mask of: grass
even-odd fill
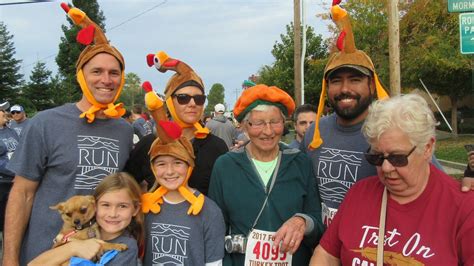
[[[436,144],[435,154],[438,159],[446,160],[460,163],[467,164],[467,152],[464,147],[465,144],[474,144],[474,136],[460,136],[457,138],[451,138],[453,137],[438,140]]]

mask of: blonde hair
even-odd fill
[[[106,193],[116,191],[122,189],[127,190],[128,194],[132,200],[134,207],[138,209],[138,213],[133,217],[131,222],[129,226],[127,227],[129,232],[137,241],[139,247],[143,246],[144,242],[144,216],[141,210],[141,196],[142,192],[140,187],[133,177],[128,174],[124,172],[119,172],[107,176],[102,180],[96,188],[93,195],[97,201]]]
[[[435,128],[437,123],[432,112],[424,98],[416,94],[407,94],[405,95],[399,95],[388,99],[375,101],[369,108],[368,115],[362,128],[363,133],[369,143],[372,144],[377,141],[384,132],[395,128],[399,129],[407,135],[411,143],[419,148],[428,143],[431,138],[435,138]]]

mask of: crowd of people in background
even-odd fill
[[[474,259],[474,176],[474,152],[469,149],[469,160],[462,186],[445,173],[433,154],[436,146],[435,119],[425,100],[416,94],[389,97],[379,80],[370,56],[356,49],[347,12],[334,3],[331,18],[344,29],[344,45],[331,55],[324,70],[319,105],[297,105],[290,95],[277,86],[249,83],[230,112],[222,102],[213,106],[214,112],[205,118],[204,108],[207,97],[203,80],[189,65],[161,51],[147,56],[147,64],[160,72],[174,71],[161,95],[145,82],[145,105],[133,105],[129,111],[117,102],[124,85],[125,61],[119,50],[112,46],[102,30],[79,9],[62,5],[68,16],[85,31],[80,31],[77,40],[86,46],[78,58],[75,72],[83,95],[79,101],[39,112],[29,120],[22,105],[0,104],[0,208],[4,237],[3,266],[48,265],[95,259],[102,255],[101,244],[105,241],[127,245],[128,249],[112,255],[109,265],[366,265],[474,265]],[[92,195],[97,206],[94,218],[74,221],[76,227],[51,248],[63,220],[50,208],[76,195]],[[96,222],[100,227],[100,237],[69,242],[69,237]],[[294,129],[294,138],[283,140],[291,124]],[[333,112],[327,112],[326,98]]]

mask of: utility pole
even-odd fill
[[[400,59],[399,26],[399,8],[398,10],[399,0],[388,0],[388,22],[389,30],[388,28],[389,36],[389,55],[390,77],[390,90],[392,96],[401,94],[400,81]]]
[[[294,90],[294,94],[296,106],[301,106],[301,20],[300,15],[301,13],[300,0],[294,0]]]

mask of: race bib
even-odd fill
[[[334,217],[337,212],[337,209],[329,207],[326,204],[322,203],[322,220],[326,227],[330,225]]]
[[[248,237],[247,242],[245,257],[245,266],[291,266],[292,256],[290,253],[280,253],[280,249],[279,246],[273,250],[273,243],[275,232],[272,232],[254,229],[250,233]]]

